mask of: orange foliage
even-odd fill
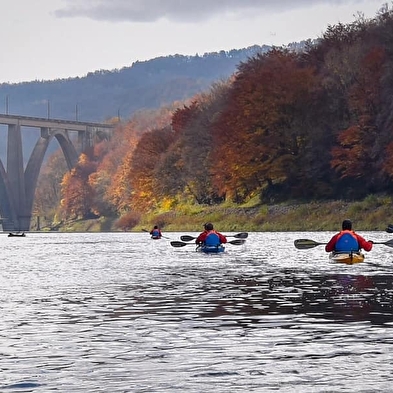
[[[257,57],[242,65],[233,86],[233,90],[225,110],[216,122],[214,144],[215,165],[212,169],[215,184],[221,192],[230,196],[245,197],[261,187],[264,182],[283,181],[291,169],[294,158],[298,155],[300,138],[304,133],[304,128],[296,124],[303,115],[303,111],[307,111],[307,102],[312,100],[312,91],[315,81],[313,69],[302,67],[298,61],[297,55],[283,50],[275,50],[266,55]]]
[[[131,165],[133,158],[134,152],[141,138],[152,129],[164,127],[170,123],[173,111],[181,104],[177,102],[170,106],[163,107],[156,110],[148,110],[137,112],[129,122],[116,128],[115,133],[110,143],[110,148],[97,169],[100,179],[103,179],[106,185],[106,189],[104,197],[107,202],[112,205],[117,212],[121,213],[129,210],[133,191],[130,181],[133,169]]]
[[[168,128],[147,132],[141,137],[129,163],[130,167],[129,176],[129,180],[132,187],[132,196],[131,201],[134,208],[137,207],[144,210],[155,205],[159,198],[155,189],[155,182],[160,180],[155,177],[154,171],[159,158],[168,148],[174,139],[174,134],[171,128],[167,127]]]
[[[92,211],[93,197],[94,199],[93,190],[89,183],[89,176],[95,171],[97,164],[91,161],[90,160],[87,154],[81,154],[78,163],[75,168],[64,176],[62,183],[62,206],[66,215],[75,218],[79,217],[84,218],[88,216]]]

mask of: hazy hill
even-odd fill
[[[228,79],[236,70],[238,65],[257,54],[268,51],[272,47],[255,45],[247,48],[216,52],[193,56],[175,55],[155,58],[147,61],[137,61],[129,67],[113,70],[98,70],[88,74],[84,77],[26,82],[14,84],[0,83],[0,113],[27,116],[73,120],[99,122],[118,116],[123,120],[129,119],[136,110],[158,108],[166,104],[187,99],[198,93],[205,91],[216,81]],[[24,159],[26,160],[37,138],[36,129],[23,133]],[[6,145],[5,141],[6,127],[0,125],[0,159],[5,160]],[[304,47],[305,42],[288,44],[288,47],[296,51]],[[53,142],[49,152],[58,147],[56,142]]]
[[[84,77],[61,79],[50,81],[36,81],[14,84],[0,84],[0,97],[4,97],[4,106],[0,111],[6,114],[6,99],[8,103],[8,114],[44,117],[48,117],[48,100],[49,102],[49,116],[53,118],[74,119],[99,122],[119,115],[127,118],[137,110],[145,108],[155,108],[174,101],[188,98],[199,92],[204,91],[214,81],[227,78],[235,71],[237,64],[258,52],[267,50],[270,48],[255,46],[246,49],[192,56],[193,57],[177,55],[157,58],[146,61],[133,63],[130,67],[110,71],[100,70],[88,74]]]
[[[128,118],[137,110],[145,108],[156,108],[171,102],[188,98],[207,89],[215,81],[227,78],[236,71],[237,65],[258,53],[267,51],[272,47],[255,45],[244,49],[235,49],[228,52],[223,51],[192,56],[176,55],[164,57],[160,57],[146,61],[138,61],[127,67],[110,71],[106,70],[99,70],[88,74],[84,77],[71,78],[48,81],[36,81],[13,84],[0,83],[0,102],[4,102],[0,112],[18,115],[45,117],[55,118],[99,122],[114,117]],[[294,47],[302,44],[290,44]]]

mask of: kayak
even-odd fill
[[[338,252],[333,252],[329,254],[329,257],[330,261],[335,262],[349,264],[354,264],[359,263],[364,261],[365,256],[363,253],[359,252],[346,252],[348,253],[343,252],[337,253]]]
[[[221,253],[225,251],[225,247],[222,245],[216,246],[212,246],[202,245],[198,247],[197,247],[196,251],[201,252],[208,254],[214,254]]]
[[[161,236],[151,236],[151,239],[156,240],[161,239]]]
[[[8,237],[25,237],[25,233],[23,232],[21,233],[10,233],[9,232]]]

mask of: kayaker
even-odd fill
[[[218,245],[227,243],[227,238],[219,232],[215,231],[212,223],[205,223],[204,226],[204,232],[200,233],[195,242],[199,245],[214,246],[218,246]]]
[[[357,252],[363,249],[366,251],[371,251],[374,242],[365,240],[363,237],[355,233],[352,229],[352,223],[350,219],[345,219],[342,223],[342,230],[338,233],[334,235],[325,247],[326,252],[330,252],[334,251],[339,252]]]
[[[162,235],[161,231],[157,225],[155,225],[153,229],[150,232],[151,237],[154,239],[159,239],[163,236]]]

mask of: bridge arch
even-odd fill
[[[23,124],[24,117],[0,115],[0,124],[8,124],[7,163],[7,171],[0,158],[0,212],[4,231],[29,231],[35,193],[40,170],[50,142],[55,138],[58,142],[65,158],[69,171],[75,166],[78,160],[78,153],[70,137],[69,131],[78,131],[78,139],[83,149],[91,145],[93,140],[92,135],[99,132],[111,133],[113,126],[93,123],[85,123],[43,119],[28,118],[27,124]],[[31,127],[40,127],[41,131],[40,135],[29,158],[25,170],[23,164],[21,129],[22,124]]]
[[[37,141],[27,164],[25,171],[26,207],[31,212],[33,208],[34,198],[40,170],[48,147],[53,138],[57,139],[66,161],[68,169],[71,170],[76,164],[78,160],[78,154],[70,139],[67,131],[63,130],[50,130],[46,128],[41,128],[41,136]]]

